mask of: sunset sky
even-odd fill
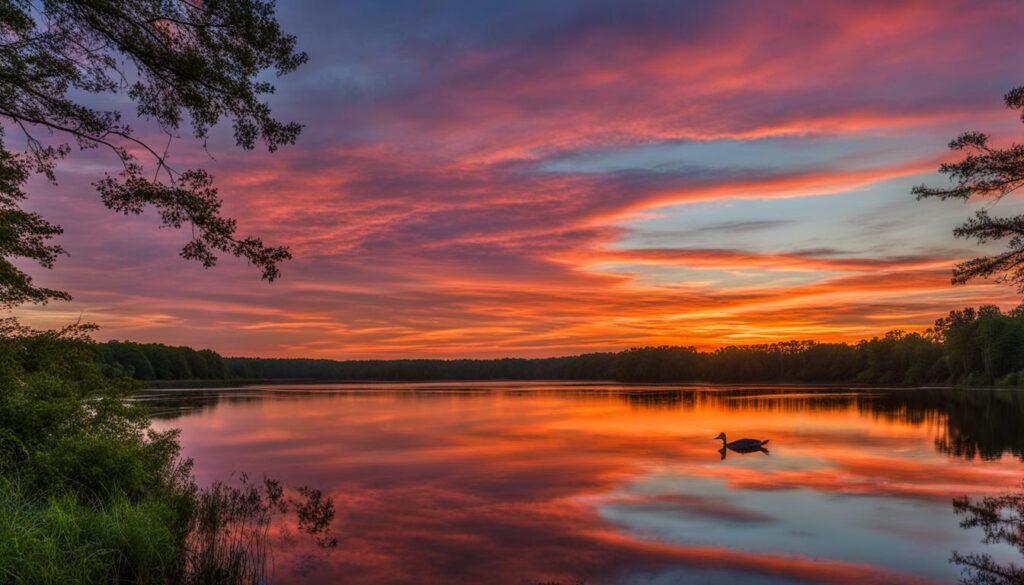
[[[300,356],[336,358],[544,356],[656,344],[716,346],[802,339],[853,341],[894,328],[921,330],[952,308],[991,302],[1009,309],[1021,300],[1012,288],[990,284],[952,287],[951,265],[980,251],[973,243],[954,239],[950,231],[976,208],[954,202],[914,201],[911,186],[946,181],[934,171],[949,155],[945,144],[963,130],[991,131],[999,145],[1024,135],[1018,113],[1004,109],[1001,95],[1024,82],[1024,2],[817,2],[327,2],[280,0],[278,17],[311,58],[297,73],[279,79],[271,103],[278,117],[307,125],[297,144],[274,153],[236,149],[228,125],[215,132],[206,151],[184,129],[170,151],[175,167],[204,166],[216,176],[229,215],[239,218],[240,232],[290,246],[295,257],[275,284],[261,282],[258,270],[226,257],[211,271],[177,257],[189,233],[158,229],[156,216],[121,217],[104,208],[90,183],[117,164],[108,151],[75,152],[59,167],[57,187],[35,179],[29,205],[67,230],[60,242],[70,251],[51,272],[25,265],[40,284],[68,289],[76,299],[18,311],[33,325],[57,326],[80,318],[101,325],[99,337],[210,347],[225,355]],[[166,138],[141,121],[136,130],[162,146]],[[1019,214],[1024,205],[1006,199],[993,211]],[[96,103],[134,109],[123,95]]]

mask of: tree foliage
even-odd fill
[[[159,432],[152,428],[146,401],[132,400],[141,385],[120,373],[99,367],[105,348],[91,339],[92,326],[76,325],[53,331],[33,331],[9,318],[0,320],[0,583],[54,585],[131,584],[176,585],[199,584],[253,584],[270,582],[273,560],[269,545],[275,524],[292,515],[300,532],[311,536],[320,547],[337,546],[331,531],[335,513],[333,499],[308,486],[289,490],[274,480],[218,482],[203,490],[195,483],[189,460],[181,458],[177,430]],[[205,352],[177,353],[182,360],[201,356]]]
[[[117,340],[99,344],[98,360],[102,371],[110,376],[126,375],[138,380],[189,380],[193,379],[214,380],[221,380],[228,377],[227,368],[221,356],[211,350],[206,349],[198,351],[187,347],[176,347],[159,344],[143,344]]]
[[[940,344],[919,335],[894,332],[881,339],[876,338],[853,345],[842,343],[819,343],[808,340],[744,346],[731,346],[704,353],[693,347],[668,346],[631,348],[623,351],[548,358],[523,358],[440,360],[423,359],[405,360],[357,360],[345,361],[279,358],[224,358],[231,377],[254,379],[388,380],[483,380],[487,379],[552,380],[612,380],[624,382],[813,383],[855,383],[862,382],[895,384],[949,381]]]
[[[948,187],[917,186],[911,191],[919,198],[957,199],[961,200],[984,199],[995,202],[1024,186],[1024,145],[1015,143],[1001,149],[990,145],[990,135],[979,132],[967,132],[950,142],[950,150],[965,153],[960,161],[941,164],[939,172],[948,176],[952,185]],[[1007,240],[1006,250],[998,254],[974,258],[958,264],[954,271],[952,280],[954,284],[962,284],[976,278],[986,278],[994,275],[997,281],[1011,283],[1024,293],[1024,215],[1005,217],[992,216],[987,209],[982,209],[953,231],[956,237],[976,240],[980,244]],[[1003,97],[1008,108],[1022,111],[1021,119],[1024,123],[1024,85],[1013,89]]]
[[[222,252],[243,258],[259,268],[267,281],[279,277],[279,264],[290,257],[287,248],[266,246],[259,238],[238,236],[236,221],[221,214],[221,199],[210,175],[202,169],[177,170],[169,164],[167,147],[157,148],[142,140],[123,119],[122,111],[86,106],[86,95],[124,93],[135,103],[138,117],[154,121],[168,135],[168,146],[184,123],[205,146],[210,130],[223,119],[231,119],[236,143],[247,150],[262,142],[271,152],[297,139],[301,125],[276,120],[264,98],[275,90],[273,84],[258,77],[266,70],[287,75],[306,61],[307,55],[295,49],[295,38],[283,32],[275,18],[272,0],[40,0],[0,0],[0,116],[9,123],[0,128],[0,302],[6,305],[68,298],[67,293],[38,287],[10,261],[22,257],[49,268],[64,250],[51,242],[62,230],[38,215],[21,210],[25,182],[37,172],[54,182],[56,164],[70,153],[72,144],[81,149],[107,148],[120,164],[120,171],[100,178],[94,183],[107,207],[122,214],[137,214],[155,207],[164,226],[175,228],[191,225],[193,236],[180,255],[210,268]],[[25,147],[21,153],[10,150],[11,133],[24,137]]]
[[[142,380],[226,379],[409,380],[561,379],[566,380],[614,380],[626,382],[678,382],[767,383],[776,382],[904,384],[947,383],[980,386],[1024,386],[1024,310],[1018,308],[1005,314],[995,305],[952,311],[923,334],[896,330],[855,344],[791,341],[769,344],[723,347],[706,353],[691,347],[666,346],[633,348],[619,352],[607,352],[548,358],[355,360],[284,358],[223,358],[211,350],[196,351],[183,347],[113,341],[100,346],[104,371],[126,373]]]
[[[31,260],[46,268],[51,268],[59,255],[65,252],[60,246],[50,243],[51,239],[62,233],[61,228],[49,223],[38,214],[25,211],[19,206],[26,196],[21,187],[28,178],[30,164],[26,157],[17,155],[5,149],[0,135],[0,306],[5,308],[28,302],[41,303],[51,299],[69,300],[67,293],[34,285],[31,277],[16,267],[11,258],[23,258]]]

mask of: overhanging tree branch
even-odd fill
[[[224,118],[233,122],[237,145],[250,150],[260,141],[271,151],[295,141],[302,126],[278,121],[260,97],[273,92],[273,85],[256,79],[265,69],[275,69],[279,75],[291,72],[307,60],[306,54],[295,50],[295,38],[280,31],[271,0],[193,3],[187,0],[10,0],[0,3],[0,118],[8,119],[24,133],[29,147],[24,155],[5,149],[0,126],[0,305],[68,297],[64,292],[36,288],[28,277],[12,265],[7,258],[27,257],[48,268],[64,250],[48,242],[61,233],[60,228],[20,209],[25,181],[33,172],[42,172],[53,181],[56,163],[70,152],[67,143],[46,144],[29,129],[36,126],[71,139],[81,148],[107,147],[123,166],[118,175],[106,175],[94,183],[108,208],[131,215],[155,207],[164,226],[175,228],[191,225],[193,237],[182,249],[181,255],[211,268],[220,252],[240,257],[259,267],[266,281],[280,277],[280,264],[291,256],[286,248],[265,246],[260,238],[237,236],[237,221],[221,216],[221,201],[211,176],[200,168],[178,172],[167,163],[168,148],[182,119],[189,118],[194,136],[204,142],[210,129]],[[155,121],[168,135],[168,146],[159,152],[121,123],[121,112],[96,110],[76,102],[71,96],[83,92],[100,94],[123,91],[135,102],[139,117]],[[137,158],[128,147],[142,148],[144,161]],[[149,164],[156,168],[148,179],[144,171]]]
[[[941,164],[939,172],[948,176],[952,186],[946,187],[915,186],[911,191],[919,200],[927,198],[972,200],[985,199],[994,203],[1024,187],[1024,145],[1014,144],[1004,148],[995,148],[990,145],[990,136],[980,132],[967,132],[950,142],[949,149],[966,153],[961,161]],[[1013,217],[992,217],[987,209],[982,209],[954,230],[955,237],[974,239],[980,244],[1008,239],[1006,252],[1000,254],[976,258],[960,263],[954,270],[952,280],[953,284],[963,284],[975,279],[995,277],[996,282],[1015,284],[1020,292],[1024,291],[1024,214]],[[1010,91],[1003,97],[1007,108],[1024,110],[1024,85]]]

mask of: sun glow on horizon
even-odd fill
[[[1005,141],[1022,135],[1018,117],[999,106],[1002,92],[1024,81],[1017,66],[1024,58],[1021,2],[898,2],[657,4],[525,3],[497,6],[350,3],[344,7],[293,2],[277,7],[284,28],[296,34],[311,63],[280,81],[271,103],[279,117],[307,125],[297,144],[273,153],[234,150],[229,128],[214,128],[207,153],[188,139],[174,145],[175,165],[209,167],[241,232],[293,249],[280,282],[262,284],[252,268],[228,259],[209,272],[177,258],[184,234],[156,230],[154,217],[119,217],[103,209],[89,183],[113,162],[97,151],[74,152],[59,170],[60,185],[31,184],[32,208],[68,229],[61,242],[70,252],[52,271],[29,269],[39,284],[69,290],[75,301],[18,310],[34,326],[57,326],[80,318],[101,325],[99,337],[209,347],[225,355],[349,358],[550,356],[649,345],[692,345],[702,348],[800,339],[853,342],[895,329],[921,331],[952,309],[981,304],[1019,305],[1014,289],[989,283],[951,287],[950,269],[980,251],[950,232],[974,207],[913,199],[911,185],[944,181],[934,170],[949,156],[944,144],[963,130],[984,130]],[[1010,198],[1000,203],[1002,212],[1024,207]]]

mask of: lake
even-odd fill
[[[784,583],[952,583],[960,570],[948,562],[952,551],[991,553],[999,562],[1020,561],[1017,551],[1005,545],[983,545],[981,530],[961,528],[950,501],[957,496],[997,495],[1021,488],[1024,471],[1024,392],[938,389],[863,389],[763,386],[682,386],[539,382],[453,382],[449,383],[262,386],[239,389],[150,391],[157,428],[180,428],[184,453],[195,460],[196,477],[203,484],[242,473],[276,478],[288,485],[318,487],[334,498],[336,548],[324,549],[284,529],[274,532],[275,583],[434,584],[628,583],[633,584],[706,583],[749,585]],[[717,433],[769,440],[766,453],[721,453]]]

